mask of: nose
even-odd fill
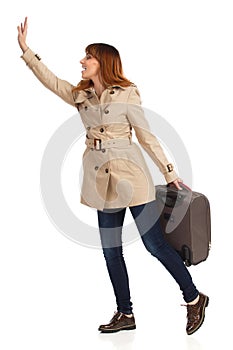
[[[84,59],[83,57],[80,61],[81,64],[84,64]]]

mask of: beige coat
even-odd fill
[[[137,205],[155,200],[155,188],[150,173],[139,146],[132,141],[132,127],[141,146],[147,152],[163,174],[167,182],[171,182],[177,179],[177,175],[168,161],[156,137],[151,133],[142,108],[138,88],[134,85],[124,88],[120,86],[112,86],[104,90],[99,100],[93,88],[73,93],[74,86],[66,81],[59,79],[41,62],[40,58],[29,49],[21,56],[39,80],[49,89],[65,101],[78,109],[87,134],[86,141],[87,146],[83,155],[83,180],[81,192],[81,203],[101,210],[105,208],[117,208]]]

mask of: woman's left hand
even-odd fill
[[[180,183],[184,182],[181,180],[183,179],[178,178],[172,182],[170,183],[173,185],[179,190],[183,190],[182,189],[179,184]]]

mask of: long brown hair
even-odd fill
[[[100,64],[100,74],[103,85],[107,87],[114,85],[119,85],[123,87],[131,86],[129,85],[133,84],[127,79],[125,77],[123,73],[122,64],[119,52],[116,48],[110,45],[102,43],[95,43],[87,46],[85,50],[86,54],[90,54],[97,59]],[[78,84],[72,91],[78,91],[86,89],[93,86],[92,80],[85,79],[87,80],[81,80]]]

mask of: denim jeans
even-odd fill
[[[193,283],[191,276],[182,259],[172,246],[170,246],[164,238],[159,221],[155,219],[158,212],[156,200],[151,202],[135,206],[129,207],[143,243],[148,251],[161,262],[178,284],[183,294],[183,298],[187,303],[193,300],[199,295],[198,291]],[[122,242],[122,230],[126,208],[119,208],[117,209],[104,209],[103,211],[97,210],[100,235],[103,252],[106,262],[107,268],[116,299],[117,307],[117,311],[127,314],[132,313],[132,304],[130,294],[129,282],[127,270],[123,255]]]

